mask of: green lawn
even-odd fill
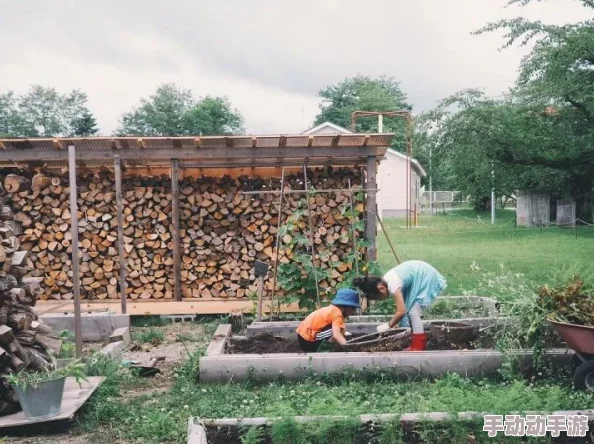
[[[502,263],[506,269],[525,274],[527,278],[543,284],[551,281],[551,277],[561,270],[566,271],[594,272],[594,227],[579,227],[577,234],[575,229],[550,228],[542,230],[538,229],[514,228],[514,211],[498,210],[496,217],[496,225],[490,225],[490,213],[479,214],[469,210],[457,210],[448,215],[422,216],[419,220],[420,227],[406,230],[404,219],[385,219],[384,224],[401,260],[420,259],[432,264],[446,277],[448,284],[447,295],[460,295],[462,291],[474,289],[484,272],[496,272]],[[378,257],[380,266],[384,272],[394,266],[396,262],[383,232],[378,232]],[[472,263],[478,264],[480,270],[471,270]]]

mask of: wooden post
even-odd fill
[[[69,170],[70,202],[72,244],[72,266],[73,274],[72,279],[73,283],[74,305],[75,348],[76,358],[82,357],[82,340],[81,317],[80,292],[79,254],[79,239],[78,226],[77,203],[76,168],[76,161],[75,146],[71,144],[68,148]]]
[[[118,225],[118,244],[119,266],[119,277],[121,304],[121,314],[127,314],[126,300],[127,296],[126,287],[126,262],[124,252],[123,225],[123,212],[121,174],[121,161],[120,156],[116,155],[114,159],[115,180],[116,190],[117,217]]]
[[[357,243],[357,235],[355,227],[354,214],[354,194],[351,187],[351,181],[352,180],[348,179],[348,184],[350,192],[349,194],[350,198],[349,202],[350,206],[350,211],[351,215],[350,219],[351,221],[350,226],[352,234],[353,250],[355,262],[356,277],[359,277],[359,257],[358,259],[359,253]]]
[[[259,323],[262,319],[263,297],[264,282],[264,278],[262,275],[258,280],[258,297],[257,314],[256,318]]]
[[[179,185],[178,181],[179,175],[179,166],[178,159],[172,159],[171,162],[172,198],[172,209],[173,231],[172,235],[173,239],[173,257],[174,279],[174,296],[175,300],[180,301],[182,300],[181,286],[181,257],[180,234],[180,222],[179,199]]]
[[[377,207],[376,198],[376,191],[372,191],[377,188],[376,180],[377,172],[377,160],[376,156],[368,156],[367,161],[367,175],[366,188],[368,189],[367,193],[366,212],[367,210],[366,227],[366,237],[370,244],[367,251],[367,259],[370,261],[375,261],[377,257],[376,248],[377,225],[376,222]]]

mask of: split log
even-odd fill
[[[5,177],[4,182],[4,188],[6,192],[11,193],[18,193],[19,191],[23,191],[27,190],[30,186],[30,181],[26,178],[22,176],[10,174]]]

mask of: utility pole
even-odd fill
[[[494,226],[495,222],[495,181],[494,164],[492,160],[491,165],[492,163],[491,176],[492,181],[491,200],[491,222]]]
[[[433,199],[432,178],[432,148],[430,145],[429,152],[430,161],[429,166],[429,190],[430,194],[429,201],[429,205],[430,215],[433,215]]]

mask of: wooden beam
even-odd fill
[[[175,300],[180,301],[182,300],[181,286],[181,255],[180,232],[180,221],[179,198],[179,165],[177,159],[172,159],[171,162],[172,199],[172,222],[173,228],[172,232],[173,250],[174,288],[174,296]]]
[[[128,301],[127,307],[128,315],[163,315],[186,314],[226,314],[240,312],[252,312],[254,305],[253,301],[246,299],[185,299],[181,302],[170,300],[140,301],[134,300]],[[37,313],[67,313],[72,311],[73,303],[69,300],[65,305],[63,301],[38,301],[33,309]],[[121,310],[121,306],[118,300],[98,301],[84,301],[81,307],[83,311],[98,311],[98,309],[105,309],[109,312],[119,314]],[[280,312],[293,313],[302,312],[297,303],[283,304],[280,308]],[[266,298],[263,302],[263,313],[269,313],[272,308],[272,302]],[[278,311],[275,305],[274,310]]]
[[[112,149],[119,150],[122,148],[121,144],[118,140],[114,139],[110,139],[111,147]]]
[[[360,146],[331,147],[325,146],[320,147],[312,145],[299,147],[235,147],[231,148],[223,146],[198,150],[192,147],[153,149],[142,150],[137,148],[121,149],[119,154],[122,160],[152,161],[177,159],[182,160],[233,162],[247,162],[251,163],[255,160],[283,158],[301,159],[306,157],[314,159],[335,156],[339,158],[348,158],[352,157],[365,158],[370,155],[378,156],[379,147],[375,146],[364,147]],[[0,150],[0,161],[22,162],[27,161],[67,161],[68,157],[67,152],[63,150],[52,150],[20,149],[12,149]],[[77,161],[104,161],[110,164],[113,160],[113,149],[79,149],[77,153]],[[114,146],[120,146],[115,140]]]
[[[364,140],[362,146],[368,146],[369,138],[370,138],[369,135],[366,135],[364,138]]]
[[[279,139],[279,147],[286,147],[286,143],[287,139],[286,136],[281,136]]]
[[[256,148],[257,146],[257,139],[254,135],[251,139],[251,146],[252,148]]]
[[[1,140],[0,142],[0,149],[5,150],[6,150],[6,146]]]
[[[314,138],[313,136],[309,136],[308,139],[307,147],[312,147]]]
[[[201,148],[201,139],[198,137],[194,139],[193,143],[196,148]]]
[[[58,140],[59,139],[54,139],[53,144],[55,148],[56,149],[60,149],[58,150],[64,149],[64,145],[63,145],[62,141]]]
[[[370,261],[375,261],[377,257],[376,248],[377,225],[376,222],[377,206],[376,197],[377,179],[377,160],[376,156],[369,156],[367,159],[367,178],[365,188],[369,190],[367,191],[366,212],[366,238],[370,245],[367,250],[367,259]]]
[[[121,304],[121,311],[124,315],[126,312],[126,300],[127,296],[126,287],[126,261],[124,251],[124,247],[123,224],[124,220],[123,215],[122,189],[121,170],[121,162],[120,157],[116,155],[114,159],[115,181],[116,193],[117,217],[118,227],[118,244],[119,266],[119,281]]]
[[[341,135],[337,135],[333,137],[331,142],[331,146],[336,147],[339,145],[339,140],[340,142]]]
[[[141,149],[146,149],[147,147],[145,142],[143,138],[138,138],[137,141],[137,147]]]
[[[73,288],[75,316],[75,341],[76,357],[79,358],[82,356],[82,338],[81,317],[80,294],[79,247],[79,240],[77,206],[76,166],[76,155],[75,146],[71,145],[68,148],[69,172],[70,201],[71,229],[72,238],[71,242],[72,250],[72,259],[71,257],[73,276],[72,274]]]

